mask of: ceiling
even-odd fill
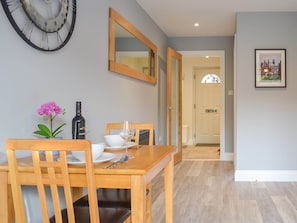
[[[233,36],[235,33],[235,29],[236,13],[238,12],[281,11],[297,11],[297,0],[184,0],[186,1],[178,0],[136,0],[140,5],[150,16],[155,22],[165,33],[168,37],[201,36]],[[199,23],[199,27],[194,27],[194,23]]]

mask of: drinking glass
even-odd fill
[[[128,153],[128,143],[135,134],[135,129],[132,128],[132,124],[125,120],[123,123],[123,125],[122,129],[120,133],[120,136],[125,140],[125,144],[126,156],[129,158],[133,158],[133,156],[130,156]]]

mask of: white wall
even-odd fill
[[[153,122],[158,127],[158,85],[152,85],[114,73],[108,71],[108,14],[110,5],[125,17],[158,46],[158,53],[160,58],[166,58],[167,37],[155,24],[151,19],[134,0],[101,0],[99,1],[77,1],[77,22],[72,37],[64,48],[56,52],[48,53],[35,50],[24,42],[13,29],[1,7],[0,12],[0,25],[1,29],[0,42],[0,92],[2,105],[0,111],[1,122],[0,131],[0,151],[5,151],[4,139],[12,137],[34,138],[32,132],[36,130],[36,125],[42,121],[41,117],[37,115],[36,111],[41,104],[50,101],[55,101],[62,107],[66,109],[66,116],[61,116],[62,120],[67,123],[63,133],[63,138],[71,138],[71,121],[75,113],[75,101],[82,100],[82,111],[87,123],[86,129],[90,131],[87,138],[93,141],[102,141],[106,123],[121,121],[126,119],[138,122]]]
[[[193,131],[193,64],[195,64],[193,60],[197,59],[193,57],[187,57],[183,56],[183,61],[182,67],[183,71],[182,76],[182,119],[183,125],[187,125],[188,127],[188,139],[186,143],[184,144],[189,145],[193,145],[194,143],[193,138],[194,140]]]
[[[297,77],[296,73],[297,67],[297,28],[296,24],[297,18],[297,12],[272,12],[268,13],[238,13],[237,18],[237,72],[237,98],[236,103],[237,117],[236,148],[237,146],[236,156],[237,170],[267,170],[271,171],[280,170],[284,171],[297,170],[297,164],[296,160],[297,154],[296,134],[297,118]],[[254,79],[255,75],[254,54],[254,49],[268,49],[285,48],[287,51],[286,70],[287,82],[287,88],[269,88],[265,89],[255,88]]]

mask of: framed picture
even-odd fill
[[[255,49],[255,88],[272,88],[274,87],[279,88],[286,88],[286,49]]]

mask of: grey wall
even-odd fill
[[[237,16],[237,72],[237,99],[235,103],[237,112],[237,128],[236,133],[237,137],[236,150],[236,162],[238,170],[297,170],[297,164],[296,160],[297,154],[296,135],[297,117],[296,119],[297,110],[297,77],[296,73],[297,67],[297,12],[272,12],[270,13],[239,13]],[[282,48],[286,48],[287,52],[286,68],[287,80],[287,88],[274,88],[262,89],[254,87],[254,49],[262,49],[264,48],[269,49]]]
[[[51,53],[40,52],[27,45],[16,33],[8,21],[4,12],[0,8],[0,93],[2,101],[0,112],[1,119],[0,134],[0,152],[5,150],[4,142],[7,137],[34,137],[32,133],[42,120],[36,113],[37,108],[43,103],[54,100],[67,111],[66,115],[61,117],[67,124],[63,133],[64,138],[71,138],[71,121],[75,111],[75,101],[82,100],[83,114],[87,122],[87,129],[91,131],[87,137],[93,141],[102,141],[106,122],[126,119],[139,122],[153,122],[156,126],[156,142],[166,143],[166,117],[164,113],[166,109],[166,65],[165,67],[167,40],[169,46],[179,51],[194,50],[225,50],[226,68],[226,91],[233,88],[233,37],[206,37],[168,38],[134,0],[117,1],[113,0],[85,1],[78,1],[77,21],[73,35],[68,44],[61,50]],[[237,88],[235,105],[236,117],[235,144],[236,152],[235,157],[238,170],[292,170],[297,168],[297,149],[295,140],[296,136],[297,92],[297,72],[297,12],[275,13],[239,13],[237,17],[236,86]],[[108,71],[108,7],[112,7],[134,24],[142,33],[150,38],[158,47],[158,55],[161,66],[157,85],[152,85],[114,73]],[[254,89],[254,52],[255,48],[287,48],[287,88],[281,89]],[[225,147],[227,152],[231,152],[233,148],[233,97],[228,97],[226,92],[226,143]]]
[[[101,0],[99,1],[77,1],[77,21],[73,35],[68,44],[62,49],[56,52],[48,53],[35,50],[24,42],[13,29],[1,6],[0,13],[0,25],[1,29],[0,42],[0,88],[1,102],[0,117],[2,117],[0,129],[0,151],[5,151],[4,139],[11,137],[23,137],[34,138],[32,132],[36,130],[36,125],[42,121],[41,117],[37,115],[36,111],[41,104],[50,101],[56,101],[61,107],[66,109],[66,113],[61,120],[67,123],[63,133],[63,138],[71,138],[71,121],[75,113],[75,101],[82,100],[82,111],[87,123],[87,128],[90,132],[87,137],[95,142],[102,141],[106,123],[122,121],[126,119],[136,122],[152,122],[158,127],[160,121],[165,124],[165,120],[158,120],[158,99],[159,85],[152,85],[114,73],[108,71],[108,25],[109,7],[112,7],[133,24],[146,36],[158,46],[158,53],[160,58],[166,58],[167,37],[155,24],[151,19],[134,0],[119,1],[115,0]],[[158,138],[158,129],[155,130]]]
[[[234,38],[232,37],[177,37],[173,38],[169,38],[168,41],[169,46],[178,51],[198,51],[225,50],[225,152],[233,152],[233,96],[228,96],[227,91],[233,89],[233,44]]]

